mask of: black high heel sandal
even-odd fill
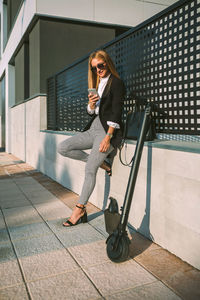
[[[68,218],[63,224],[64,227],[69,227],[77,225],[80,223],[87,223],[88,219],[87,221],[87,213],[85,207],[86,206],[81,207],[77,205],[76,206],[76,207],[81,209],[84,210],[84,215],[79,218],[76,223],[73,224],[71,221],[70,222]],[[69,224],[69,226],[64,224],[67,224],[65,223]]]
[[[108,176],[112,176],[112,169],[111,164],[104,160],[103,164],[104,163],[109,169],[110,167],[110,170],[106,170],[105,168],[105,170],[108,175]]]

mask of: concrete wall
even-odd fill
[[[25,58],[25,46],[23,45],[19,51],[15,58],[15,103],[17,103],[23,101],[25,98]]]
[[[1,15],[1,57],[3,52],[3,51],[7,41],[7,5],[3,4],[3,3],[2,1],[0,5]]]
[[[18,45],[25,33],[30,23],[34,16],[36,9],[36,0],[26,0],[22,5],[18,15],[17,19],[13,28],[10,34],[9,39],[7,43],[3,53],[2,54],[2,59],[0,63],[0,78],[8,65],[11,58]],[[2,36],[3,36],[4,26],[2,26],[1,29]],[[3,3],[0,8],[1,8],[1,13],[3,10]]]
[[[5,75],[0,82],[0,147],[5,147]]]
[[[11,111],[11,145],[12,153],[23,160],[29,162],[33,166],[37,166],[38,162],[39,153],[40,145],[40,129],[46,129],[46,97],[39,96],[29,101],[16,106],[10,109]]]
[[[37,22],[37,23],[32,30],[29,35],[29,71],[30,69],[29,76],[29,94],[30,96],[36,94],[40,91],[40,79],[41,75],[40,70],[40,57],[41,59],[40,50],[40,22]]]
[[[96,0],[73,0],[75,1],[67,0],[61,0],[57,1],[51,0],[27,0],[20,6],[20,10],[17,16],[17,19],[11,32],[7,43],[3,53],[2,54],[2,59],[0,65],[0,77],[1,77],[14,52],[25,33],[34,16],[36,13],[44,16],[80,20],[85,21],[98,22],[130,26],[134,26],[174,3],[178,1],[174,0],[128,0],[124,1],[118,0],[103,0],[100,2]],[[7,34],[7,6],[3,4],[2,0],[0,2],[0,13],[2,14],[1,23],[2,49],[5,44],[5,37]]]
[[[37,166],[38,162],[38,159],[40,155],[39,151],[40,147],[40,130],[42,129],[46,129],[46,97],[37,97],[26,103],[26,161],[30,161],[32,166]]]
[[[74,19],[91,21],[96,22],[108,23],[124,25],[131,26],[135,26],[137,25],[146,19],[149,18],[177,1],[178,0],[157,0],[159,1],[151,0],[123,0],[125,1],[117,0],[84,0],[84,2],[81,0],[59,0],[59,6],[58,1],[50,0],[37,0],[37,12],[44,15],[50,15],[55,16],[66,17]]]
[[[17,106],[11,109],[10,108],[11,125],[10,123],[11,129],[11,152],[18,157],[23,160],[26,161],[26,127],[25,129],[26,123],[26,114],[25,116],[26,104],[24,103],[22,104]]]
[[[30,96],[40,93],[46,93],[46,81],[48,77],[64,68],[69,64],[86,54],[93,49],[111,40],[115,37],[115,29],[102,28],[97,26],[90,26],[74,24],[43,20],[39,20],[31,32],[29,36],[30,62]]]
[[[129,218],[129,223],[138,231],[160,245],[200,270],[200,220],[199,216],[200,204],[200,180],[199,176],[200,162],[200,154],[196,153],[158,148],[159,143],[151,144],[144,146],[144,148]],[[12,153],[22,159],[26,158],[26,162],[38,169],[66,187],[79,194],[84,180],[84,170],[85,164],[80,162],[63,157],[57,153],[57,147],[58,143],[65,139],[70,137],[70,132],[68,135],[61,132],[53,133],[39,130],[46,128],[46,97],[38,97],[26,103],[17,106],[11,109],[12,123]],[[110,194],[118,200],[119,206],[123,204],[124,196],[129,175],[130,168],[122,166],[117,155],[114,161],[113,170],[113,176],[108,178],[103,170],[99,169],[97,176],[97,183],[94,191],[89,200],[99,208],[104,208],[107,204],[107,199]],[[131,158],[135,148],[135,144],[129,144],[127,152],[127,159]],[[77,176],[77,169],[79,172]]]
[[[85,55],[90,51],[106,43],[115,38],[115,29],[105,28],[94,26],[55,22],[51,21],[41,20],[40,23],[41,34],[40,38],[41,60],[41,93],[46,92],[46,78],[54,74],[81,57]]]
[[[10,107],[12,107],[15,103],[15,69],[13,65],[8,64],[5,71],[5,148],[8,153],[12,152],[11,147],[11,138],[12,140],[11,133],[11,112]]]
[[[0,114],[0,148],[3,147],[2,142],[2,118]]]
[[[8,35],[13,25],[17,14],[21,4],[23,0],[7,0],[7,13],[8,11],[7,23]]]

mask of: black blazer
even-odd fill
[[[103,127],[107,133],[109,126],[107,125],[107,121],[111,121],[119,124],[120,125],[120,129],[115,129],[113,136],[111,140],[111,145],[112,143],[113,147],[117,147],[120,145],[122,138],[123,125],[122,122],[122,111],[125,93],[125,87],[123,81],[120,79],[111,74],[111,75],[105,88],[101,98],[99,110],[99,117]],[[93,117],[92,118],[86,126],[83,131],[85,131],[89,129],[93,121],[97,115],[94,112],[94,115],[89,115]]]

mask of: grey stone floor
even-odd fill
[[[1,276],[0,287],[0,299],[100,299],[139,299],[147,297],[151,299],[180,299],[172,291],[133,260],[129,260],[125,263],[115,264],[108,260],[105,249],[105,240],[107,233],[103,229],[99,230],[98,226],[104,219],[101,215],[87,224],[81,224],[72,228],[63,228],[62,222],[66,216],[70,216],[71,210],[67,206],[44,188],[35,180],[31,176],[17,179],[4,179],[0,181],[0,203],[1,207],[0,220],[0,272]]]
[[[63,228],[62,223],[72,210],[31,176],[10,176],[10,178],[0,177],[0,300],[9,299],[39,299],[43,300],[56,299],[107,299],[111,300],[118,299],[178,300],[183,298],[178,296],[176,291],[170,288],[135,260],[131,258],[125,262],[118,264],[112,262],[107,258],[105,241],[107,234],[104,227],[103,215],[91,214],[88,223],[69,228]]]

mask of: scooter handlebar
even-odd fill
[[[160,114],[164,116],[167,116],[167,113],[156,104],[151,102],[149,102],[149,104],[154,112],[158,112],[156,113]]]
[[[136,105],[140,105],[145,106],[149,105],[151,107],[152,111],[156,112],[164,116],[167,116],[167,113],[162,109],[158,106],[159,105],[155,103],[151,100],[148,100],[147,98],[139,96],[134,96],[134,99],[136,103]]]

